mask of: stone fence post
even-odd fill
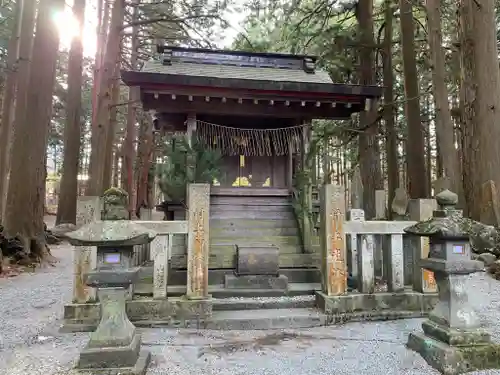
[[[96,247],[86,246],[74,247],[74,270],[73,293],[73,303],[86,303],[96,300],[96,292],[94,288],[87,286],[84,279],[86,274],[90,272],[96,267],[97,259]],[[101,219],[101,198],[96,196],[83,196],[77,198],[76,224],[77,228]]]
[[[348,268],[353,278],[356,278],[358,275],[358,252],[357,237],[358,237],[356,233],[348,233],[346,235],[347,261]],[[365,215],[364,210],[360,209],[350,209],[347,213],[347,221],[365,221]]]
[[[208,273],[209,251],[209,219],[210,197],[210,184],[190,184],[188,187],[187,201],[188,205],[188,239],[187,282],[187,288],[186,297],[194,299],[204,299],[209,297],[208,292]]]

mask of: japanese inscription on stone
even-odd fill
[[[209,192],[210,186],[205,184],[190,184],[188,190],[189,223],[188,240],[188,259],[187,296],[197,298],[206,298],[208,295],[208,257],[209,245],[208,241],[209,235]]]
[[[328,295],[339,295],[345,292],[347,285],[346,265],[344,256],[343,221],[343,215],[340,209],[336,208],[331,214],[331,233],[330,237],[331,245],[331,254],[327,255],[330,259],[328,261],[329,266],[328,273]]]

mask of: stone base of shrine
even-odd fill
[[[265,275],[246,275],[242,276],[230,275],[225,275],[225,287],[228,289],[261,289],[284,290],[288,290],[288,278],[284,275],[275,276]]]
[[[483,370],[496,368],[500,368],[500,345],[491,343],[482,345],[460,346],[451,346],[446,343],[436,340],[422,333],[410,333],[408,340],[407,347],[419,353],[426,361],[431,366],[440,372],[445,375],[456,375],[470,372],[478,370]]]
[[[127,301],[126,309],[129,320],[138,326],[154,326],[156,322],[161,325],[166,325],[180,327],[192,327],[209,320],[212,315],[212,303],[211,299],[197,300],[191,300],[181,297],[162,300],[147,298],[136,299]],[[87,303],[83,304],[67,304],[64,308],[64,320],[61,329],[62,332],[87,332],[95,330],[100,320],[100,303]]]
[[[438,301],[438,297],[437,293],[432,293],[426,294],[409,291],[405,292],[393,293],[384,292],[371,294],[367,294],[352,292],[339,296],[329,296],[322,292],[316,292],[316,304],[328,317],[331,324],[349,321],[382,320],[387,320],[424,317],[432,310]]]

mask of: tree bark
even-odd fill
[[[118,114],[118,104],[120,100],[120,87],[121,89],[119,74],[120,76],[120,61],[118,60],[116,64],[112,93],[112,104],[110,110],[110,123],[107,132],[107,136],[106,153],[104,171],[104,191],[112,186],[113,152],[113,147],[115,139],[116,131],[118,124],[117,118]]]
[[[378,123],[372,124],[376,117],[375,110],[371,107],[369,111],[360,112],[360,121],[361,127],[365,129],[359,136],[359,158],[360,168],[363,185],[363,206],[367,219],[375,217],[375,190],[381,188],[382,184],[380,172],[380,158],[377,140],[378,129],[379,129]],[[359,25],[361,49],[360,50],[360,84],[365,85],[374,85],[375,81],[373,39],[373,0],[366,0],[358,3],[357,8],[357,16]]]
[[[450,179],[451,186],[451,190],[460,195],[461,192],[459,170],[459,161],[454,142],[454,128],[449,105],[449,94],[446,85],[446,78],[444,50],[442,44],[441,19],[441,0],[426,0],[428,35],[432,67],[432,80],[435,109],[436,142],[439,146],[439,153],[444,171],[444,175]],[[438,176],[442,175],[440,170]]]
[[[78,183],[79,161],[81,142],[81,128],[82,124],[81,113],[81,104],[83,79],[82,75],[83,65],[83,49],[82,40],[86,0],[75,0],[73,8],[73,13],[75,18],[80,24],[80,28],[79,35],[74,37],[72,41],[68,64],[68,87],[66,117],[64,133],[64,155],[56,220],[56,224],[67,223],[71,223],[76,224],[76,204],[78,193]]]
[[[141,126],[139,140],[137,162],[138,160],[137,187],[136,215],[139,216],[141,207],[146,207],[150,208],[149,191],[149,185],[150,181],[149,177],[149,173],[151,165],[151,160],[153,148],[153,128],[151,119],[147,115],[143,114],[140,122]]]
[[[123,186],[129,195],[129,210],[131,216],[134,213],[135,209],[134,179],[134,162],[136,155],[134,144],[137,137],[136,134],[136,103],[133,102],[137,99],[137,92],[135,88],[131,87],[129,89],[129,102],[127,110],[127,118],[125,139],[123,151],[123,160],[125,173],[123,175],[124,182]],[[138,41],[138,27],[133,25],[131,40],[131,58],[130,63],[132,71],[137,65],[139,44]],[[138,17],[138,6],[134,6],[132,18],[132,22],[133,24]],[[135,5],[139,4],[139,0],[134,0]]]
[[[394,108],[394,94],[393,90],[394,82],[392,54],[393,28],[393,22],[394,0],[385,0],[385,17],[384,40],[384,59],[383,63],[384,95],[384,116],[386,131],[386,147],[388,190],[388,203],[391,204],[394,198],[396,189],[399,185],[398,159],[397,142],[397,132],[395,127]],[[388,210],[389,218],[392,216],[392,210]]]
[[[10,149],[13,130],[13,116],[15,100],[15,94],[18,76],[18,61],[20,50],[20,43],[22,22],[21,18],[23,14],[24,0],[18,0],[15,5],[14,12],[14,21],[11,35],[8,47],[7,76],[3,95],[1,123],[0,128],[0,224],[2,220],[6,203],[7,189],[11,149]],[[27,7],[35,7],[32,3]],[[32,17],[34,19],[34,12]]]
[[[500,187],[500,127],[498,121],[500,114],[500,74],[497,47],[497,35],[495,5],[495,0],[481,0],[480,2],[474,1],[470,4],[473,27],[472,31],[475,66],[475,76],[477,85],[476,98],[476,110],[474,119],[476,123],[478,150],[476,162],[472,169],[475,193],[478,198],[478,208],[489,202],[481,202],[481,189],[483,184],[489,180],[495,181],[496,187]]]
[[[407,157],[409,188],[409,194],[411,198],[416,199],[429,197],[425,176],[426,176],[425,146],[424,131],[420,119],[419,91],[414,39],[414,22],[411,2],[407,0],[400,0],[400,16],[402,47],[402,53],[405,95],[406,99],[405,106],[405,113],[408,126],[408,144]]]
[[[91,144],[91,151],[89,171],[89,182],[87,195],[94,196],[102,195],[104,191],[104,169],[106,153],[107,135],[107,130],[110,119],[109,112],[112,101],[112,93],[114,77],[114,71],[119,54],[120,48],[120,35],[124,17],[125,0],[115,0],[111,16],[109,36],[106,47],[106,51],[103,64],[97,104],[95,120],[92,127]]]
[[[477,160],[478,156],[478,134],[476,127],[475,115],[477,111],[476,89],[477,90],[475,74],[474,44],[473,37],[474,22],[471,12],[472,0],[461,0],[459,7],[459,17],[460,67],[460,80],[461,84],[460,89],[460,108],[462,136],[462,148],[463,152],[462,165],[464,193],[465,197],[468,217],[478,221],[480,217],[480,187],[475,185],[475,170],[478,166]]]
[[[45,167],[47,140],[52,111],[52,100],[58,54],[59,40],[59,35],[52,17],[53,13],[62,10],[65,4],[64,0],[41,0],[39,4],[32,58],[32,69],[30,69],[28,90],[25,116],[16,117],[12,149],[13,150],[5,219],[5,233],[7,238],[17,237],[23,246],[24,251],[37,259],[42,259],[49,253],[46,245],[43,218],[44,213]]]

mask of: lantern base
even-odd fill
[[[473,343],[468,346],[451,346],[444,342],[439,341],[422,333],[410,333],[406,347],[419,353],[426,361],[431,366],[445,375],[456,375],[478,370],[500,368],[500,345],[491,343],[475,345]]]
[[[78,368],[77,371],[83,375],[145,375],[151,360],[151,356],[150,352],[145,350],[141,350],[134,366],[129,368],[102,368],[82,369]]]

